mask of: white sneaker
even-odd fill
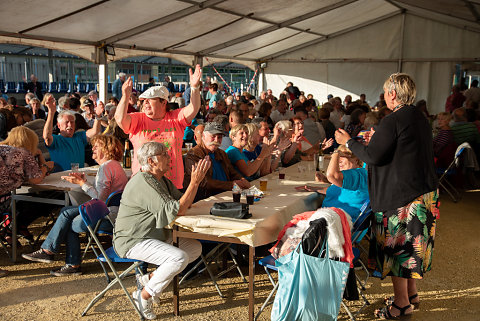
[[[153,303],[153,299],[151,298],[147,300],[143,299],[141,295],[141,290],[137,290],[132,293],[132,297],[139,310],[145,319],[150,320],[156,319],[157,317],[155,313],[154,313],[152,309]]]
[[[142,287],[145,287],[148,282],[150,278],[150,273],[147,273],[143,275],[138,275],[137,279],[139,283],[140,283]]]

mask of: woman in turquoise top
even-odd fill
[[[347,147],[341,145],[332,155],[326,174],[326,176],[320,173],[316,173],[316,180],[332,183],[330,187],[316,191],[326,195],[321,207],[335,207],[340,208],[347,212],[351,217],[354,223],[360,213],[360,209],[365,202],[369,199],[368,188],[368,177],[366,169],[362,167],[362,162],[356,157],[352,153]]]
[[[275,145],[264,144],[260,153],[256,159],[250,162],[243,151],[248,142],[248,130],[246,125],[237,125],[230,130],[230,137],[232,140],[232,145],[226,151],[229,158],[235,169],[247,179],[258,172],[262,165],[266,161],[270,161],[270,155]]]

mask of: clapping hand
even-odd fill
[[[330,138],[327,142],[326,137],[321,144],[321,149],[323,150],[327,149],[332,146],[334,141],[333,138]]]
[[[83,185],[86,181],[85,174],[83,173],[70,173],[69,176],[61,176],[61,178],[71,183],[79,185]]]
[[[191,182],[198,184],[203,180],[207,172],[211,165],[210,157],[207,156],[199,161],[197,164],[193,165],[192,164]]]
[[[344,130],[342,129],[338,129],[335,133],[335,138],[338,144],[343,145],[345,145],[347,141],[351,139],[350,135]]]
[[[55,113],[56,109],[56,101],[53,95],[52,95],[48,97],[45,103],[47,107],[49,112],[53,112],[52,115]]]

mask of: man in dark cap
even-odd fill
[[[185,165],[184,186],[188,186],[190,181],[192,166],[205,157],[210,157],[212,164],[198,190],[195,201],[203,199],[222,192],[232,190],[234,184],[237,184],[242,189],[250,187],[250,183],[241,176],[233,167],[226,153],[219,148],[222,141],[224,127],[221,123],[215,122],[206,123],[202,136],[202,141],[185,155]]]

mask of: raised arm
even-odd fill
[[[87,130],[86,133],[87,138],[90,139],[101,132],[101,122],[100,120],[96,118],[94,121],[93,127]]]
[[[55,100],[53,96],[50,96],[46,102],[46,105],[48,109],[48,114],[47,119],[44,125],[43,133],[43,137],[46,145],[49,146],[51,145],[53,141],[53,137],[52,133],[53,129],[54,116],[56,111],[56,107]]]
[[[126,129],[130,127],[131,121],[131,117],[127,114],[128,102],[132,92],[133,84],[131,77],[128,77],[122,86],[122,96],[118,105],[115,112],[115,119],[120,128],[125,131]]]
[[[183,113],[185,118],[188,122],[192,121],[194,117],[198,114],[200,107],[201,103],[200,92],[199,88],[200,86],[202,75],[202,71],[200,65],[196,64],[195,71],[196,72],[192,73],[192,69],[189,69],[190,81],[190,103],[184,108]]]
[[[335,151],[332,155],[331,159],[328,166],[326,175],[329,182],[339,187],[342,187],[343,183],[343,174],[340,169],[339,164],[339,157],[341,156],[339,152]]]

